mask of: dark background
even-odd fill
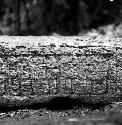
[[[91,29],[96,29],[101,26],[112,24],[116,26],[120,24],[122,19],[122,4],[121,0],[112,0],[114,1],[106,0],[0,0],[0,35],[50,35],[54,33],[56,33],[62,35],[76,35],[79,33],[86,32],[90,30]]]

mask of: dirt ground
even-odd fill
[[[111,104],[101,108],[92,110],[92,109],[85,106],[81,107],[76,107],[64,109],[63,108],[57,109],[49,109],[46,107],[44,107],[36,109],[23,109],[21,110],[19,109],[15,111],[1,112],[0,115],[0,124],[3,125],[54,125],[83,125],[118,125],[122,124],[122,119],[121,121],[122,113],[122,103],[120,102],[118,103]]]

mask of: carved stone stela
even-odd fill
[[[96,103],[100,102],[104,103],[106,102],[119,101],[121,97],[122,89],[122,48],[115,45],[112,46],[112,41],[111,46],[99,45],[88,45],[87,42],[90,39],[86,40],[86,45],[80,45],[80,43],[85,42],[84,38],[80,37],[82,38],[52,37],[0,37],[0,100],[0,105],[6,105],[10,106],[14,105],[29,104],[34,101],[34,102],[43,101],[56,97],[64,96],[68,96],[72,98],[77,98],[86,102]],[[97,40],[95,42],[97,43],[101,40]],[[58,47],[58,43],[60,44]],[[107,40],[110,41],[111,39]]]

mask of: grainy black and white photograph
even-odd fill
[[[122,0],[0,0],[0,125],[122,125]]]

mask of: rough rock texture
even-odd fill
[[[117,38],[116,39],[112,38],[100,38],[102,39],[87,37],[48,37],[44,36],[40,37],[29,37],[2,36],[0,39],[0,105],[8,106],[23,105],[28,105],[35,102],[41,102],[48,101],[55,97],[67,96],[73,98],[77,98],[85,102],[98,103],[102,102],[103,103],[116,101],[120,101],[121,97],[122,89],[122,56],[121,39]]]

